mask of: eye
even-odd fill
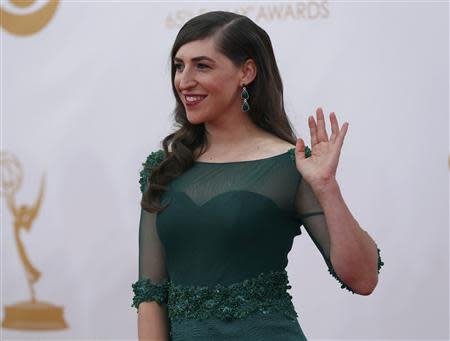
[[[178,63],[175,63],[174,66],[176,70],[179,70],[182,65],[183,64]]]
[[[207,68],[209,68],[209,66],[205,64],[200,63],[199,62],[198,67],[202,69]]]

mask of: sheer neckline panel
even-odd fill
[[[248,163],[269,160],[284,156],[295,151],[295,147],[293,147],[281,154],[279,154],[264,158],[251,160],[232,161],[226,162],[214,162],[198,161],[194,161],[195,164],[210,164],[215,165],[213,164],[220,165],[233,164]]]

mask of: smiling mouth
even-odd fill
[[[185,94],[184,98],[187,105],[191,105],[199,103],[204,100],[207,96],[208,95],[194,96],[186,96]]]

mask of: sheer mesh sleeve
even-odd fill
[[[297,217],[302,223],[311,238],[323,257],[328,267],[328,272],[341,284],[341,288],[346,289],[354,294],[355,292],[345,283],[338,277],[331,263],[330,250],[330,238],[327,224],[323,210],[312,189],[306,181],[302,177],[297,190],[295,201],[295,206]],[[380,257],[380,251],[377,247],[378,253],[378,273],[383,263]]]
[[[139,234],[139,269],[138,280],[132,286],[134,292],[133,303],[132,305],[138,309],[139,304],[144,301],[155,301],[160,304],[167,303],[168,295],[168,290],[169,276],[166,268],[165,255],[165,250],[159,238],[156,227],[156,213],[152,213],[148,212],[141,207],[140,211]],[[141,172],[141,177],[140,181],[142,194],[146,191],[149,186],[148,182],[149,172],[149,166],[153,159],[149,157],[144,164],[144,168]]]

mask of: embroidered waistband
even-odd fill
[[[212,287],[202,286],[185,286],[169,283],[168,288],[168,310],[169,318],[174,320],[179,319],[204,319],[214,317],[224,320],[242,319],[253,313],[258,312],[265,314],[273,312],[278,312],[283,314],[290,319],[295,320],[298,316],[291,301],[292,297],[286,290],[292,288],[288,283],[287,271],[283,270],[281,271],[272,271],[260,274],[256,277],[239,282],[226,286],[219,284]]]

